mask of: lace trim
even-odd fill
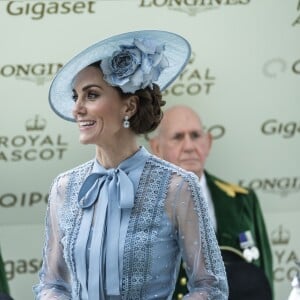
[[[78,194],[83,181],[88,176],[92,169],[93,164],[93,160],[92,160],[69,171],[61,175],[60,178],[65,176],[69,179],[66,191],[64,202],[59,212],[60,218],[60,227],[65,236],[62,239],[64,247],[64,257],[68,266],[70,270],[72,285],[72,299],[77,297],[80,293],[80,285],[77,279],[77,275],[75,265],[74,251],[79,229],[82,216],[82,211],[79,207],[77,201]]]
[[[162,168],[156,168],[151,160],[146,162],[140,181],[135,201],[135,205],[132,212],[128,228],[124,250],[124,262],[122,286],[122,299],[128,299],[133,300],[146,299],[147,292],[145,283],[149,281],[150,267],[152,263],[151,260],[153,258],[152,249],[146,245],[152,245],[157,235],[156,228],[160,225],[161,216],[164,211],[164,206],[168,185],[170,180],[171,172],[167,177]]]

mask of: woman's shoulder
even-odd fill
[[[197,182],[199,181],[198,177],[192,172],[185,170],[182,168],[174,164],[160,158],[154,155],[150,155],[149,158],[149,163],[156,167],[166,171],[164,172],[169,172],[174,175],[176,175],[179,177],[180,177],[186,181]]]
[[[59,181],[63,178],[69,178],[75,176],[79,177],[83,176],[84,177],[92,170],[94,163],[94,159],[88,161],[76,166],[72,168],[62,172],[56,176],[55,181]]]
[[[50,194],[55,195],[65,195],[66,192],[67,194],[68,186],[72,186],[73,189],[80,187],[84,179],[88,176],[92,169],[93,168],[94,160],[90,160],[66,171],[62,172],[56,176],[52,182],[50,189]]]

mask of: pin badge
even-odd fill
[[[243,255],[245,259],[249,262],[252,262],[252,260],[255,260],[259,258],[260,254],[258,249],[255,245],[252,235],[251,231],[250,230],[239,233],[239,238],[240,246],[243,250]]]

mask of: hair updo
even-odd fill
[[[161,108],[166,102],[162,99],[162,95],[159,87],[157,84],[153,84],[153,90],[149,87],[135,91],[134,95],[138,97],[137,106],[137,110],[135,114],[130,118],[130,128],[137,134],[146,134],[151,132],[155,130],[158,126],[163,116],[163,112]],[[126,94],[122,93],[121,89],[117,87],[119,91],[123,96],[127,97],[132,94]]]

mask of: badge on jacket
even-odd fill
[[[255,245],[252,235],[251,231],[249,230],[242,232],[239,235],[239,240],[241,249],[243,249],[243,255],[245,259],[249,262],[252,262],[252,260],[255,260],[259,258],[260,254],[258,249]]]

